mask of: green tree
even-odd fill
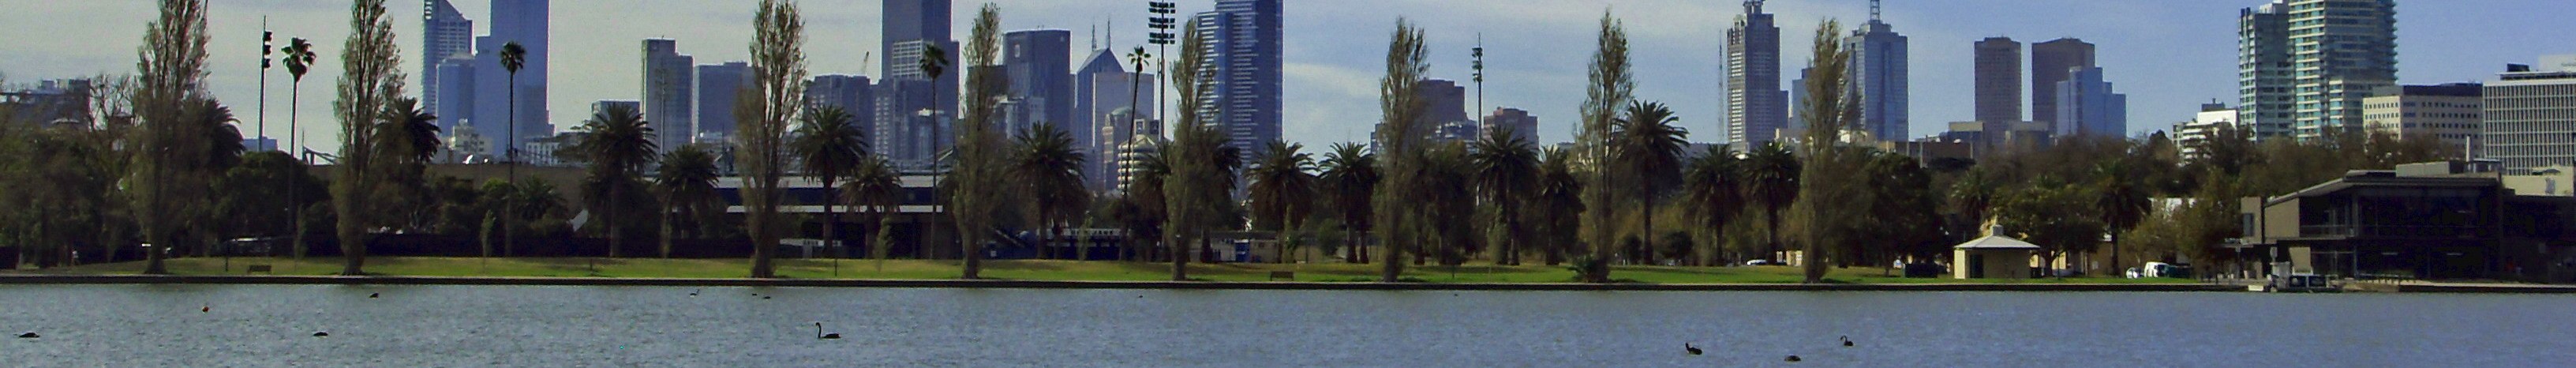
[[[1542,151],[1538,172],[1538,183],[1533,201],[1539,210],[1534,222],[1538,224],[1539,238],[1546,240],[1544,263],[1553,267],[1564,261],[1569,254],[1583,251],[1580,237],[1581,215],[1586,209],[1583,201],[1584,183],[1572,167],[1574,153],[1556,148],[1549,148]]]
[[[353,5],[350,26],[353,33],[346,41],[342,56],[344,74],[338,87],[338,98],[332,105],[342,124],[339,175],[333,182],[334,213],[338,216],[338,232],[346,262],[342,275],[362,275],[368,242],[372,240],[369,229],[387,223],[384,213],[370,210],[379,203],[368,194],[384,185],[378,161],[384,148],[376,145],[380,119],[395,118],[391,103],[404,94],[404,78],[399,71],[400,49],[395,43],[392,22],[382,0],[357,0]]]
[[[1371,231],[1374,211],[1371,201],[1381,176],[1375,154],[1362,143],[1337,143],[1332,145],[1321,165],[1321,183],[1325,196],[1339,218],[1346,233],[1344,260],[1351,263],[1366,263],[1368,259],[1361,245],[1362,233]]]
[[[1622,106],[1629,104],[1634,97],[1635,82],[1631,70],[1627,37],[1623,22],[1605,11],[1600,21],[1600,30],[1590,68],[1586,99],[1580,108],[1582,127],[1575,142],[1579,160],[1597,164],[1613,158],[1613,130]],[[1602,283],[1611,282],[1609,263],[1616,248],[1610,228],[1611,218],[1608,213],[1615,196],[1621,191],[1613,182],[1615,171],[1591,168],[1582,198],[1587,205],[1585,227],[1590,229],[1592,235],[1587,243],[1594,251],[1585,259],[1578,260],[1583,281]]]
[[[1807,130],[1799,143],[1808,160],[1802,171],[1797,204],[1792,207],[1803,230],[1802,264],[1806,283],[1821,282],[1825,272],[1824,251],[1828,245],[1860,240],[1854,237],[1853,229],[1862,219],[1858,215],[1867,209],[1866,189],[1859,187],[1865,179],[1857,177],[1864,169],[1866,158],[1860,150],[1843,147],[1840,143],[1859,116],[1859,101],[1849,89],[1848,76],[1851,53],[1837,37],[1841,32],[1840,22],[1828,19],[1819,27],[1806,88],[1808,94],[1805,98]]]
[[[1249,192],[1255,229],[1271,231],[1279,235],[1278,253],[1274,257],[1273,262],[1288,263],[1287,250],[1302,243],[1294,234],[1303,228],[1304,222],[1313,212],[1318,178],[1310,172],[1315,166],[1312,155],[1302,152],[1304,145],[1275,140],[1266,143],[1268,152],[1250,172],[1251,182]]]
[[[1170,168],[1159,151],[1146,150],[1131,163],[1123,164],[1132,174],[1123,194],[1111,209],[1111,217],[1118,222],[1126,234],[1129,251],[1126,258],[1148,258],[1134,251],[1141,246],[1149,247],[1164,238],[1164,226],[1168,223],[1167,212],[1169,208],[1162,189],[1170,173]],[[1160,246],[1147,249],[1165,249]]]
[[[822,204],[825,216],[823,223],[823,238],[839,249],[843,242],[838,230],[841,224],[839,213],[834,206],[839,203],[841,179],[852,176],[865,159],[867,142],[853,115],[841,108],[833,106],[814,106],[804,115],[789,145],[792,154],[801,161],[806,175],[817,177],[822,185],[825,200]]]
[[[740,134],[736,158],[745,180],[740,192],[745,209],[744,229],[753,243],[753,257],[750,276],[754,278],[776,277],[772,260],[779,236],[782,189],[778,186],[785,168],[783,147],[788,124],[800,110],[807,72],[805,55],[801,48],[806,43],[805,22],[798,4],[789,0],[762,0],[755,16],[755,36],[750,48],[751,62],[750,92],[742,95],[734,113],[742,124],[737,128]]]
[[[1683,195],[1687,216],[1695,222],[1704,241],[1713,245],[1718,243],[1718,233],[1724,230],[1746,206],[1742,180],[1744,163],[1728,145],[1711,146],[1698,157],[1691,160],[1684,171]],[[1707,265],[1712,252],[1703,252],[1701,259],[1693,260],[1695,264]]]
[[[998,130],[1000,112],[997,102],[1008,90],[1008,77],[1002,74],[996,60],[1000,57],[999,6],[987,2],[978,12],[964,55],[969,67],[962,117],[957,125],[954,150],[956,164],[947,183],[955,189],[949,198],[963,249],[964,263],[961,279],[980,279],[984,244],[998,228],[994,220],[1000,212],[1009,169],[1006,133]]]
[[[1089,159],[1076,148],[1071,134],[1052,124],[1036,124],[1026,129],[1014,138],[1011,173],[1012,181],[1022,187],[1018,191],[1029,197],[1028,208],[1038,221],[1040,257],[1045,258],[1051,257],[1052,245],[1064,231],[1065,224],[1079,217],[1084,209],[1089,207],[1090,194],[1084,184],[1081,169]]]
[[[2013,196],[2004,198],[1999,205],[1998,226],[2005,232],[2017,234],[2019,238],[2043,247],[2041,257],[2044,265],[2054,265],[2058,259],[2068,254],[2088,249],[2105,235],[2106,227],[2101,223],[2098,209],[2093,204],[2094,195],[2087,188],[2063,185],[2052,185],[2053,180],[2044,179],[2029,188],[2017,191]]]
[[[844,202],[868,208],[874,223],[874,233],[870,238],[871,257],[880,260],[887,258],[893,242],[890,226],[902,203],[905,189],[901,185],[901,173],[882,156],[862,156],[847,185],[848,190],[841,193]]]
[[[1685,140],[1688,134],[1686,130],[1675,125],[1680,121],[1666,105],[1650,101],[1640,101],[1631,103],[1624,111],[1624,118],[1614,121],[1611,136],[1615,161],[1620,164],[1617,170],[1628,178],[1623,182],[1636,184],[1641,191],[1632,192],[1639,205],[1639,215],[1643,229],[1636,234],[1645,241],[1640,248],[1632,250],[1631,262],[1653,263],[1652,249],[1657,249],[1654,243],[1653,214],[1657,200],[1670,188],[1678,184],[1682,150],[1689,144]]]
[[[634,107],[614,106],[599,112],[577,129],[589,133],[570,147],[575,155],[588,163],[584,197],[592,202],[588,207],[601,210],[603,221],[610,241],[609,256],[613,258],[622,256],[624,233],[621,224],[627,217],[622,209],[624,203],[629,201],[629,193],[639,193],[646,166],[652,165],[658,150],[654,130]]]
[[[1767,142],[1753,148],[1747,155],[1744,163],[1746,181],[1743,186],[1746,196],[1764,211],[1766,229],[1764,233],[1767,240],[1761,250],[1765,257],[1777,257],[1786,249],[1780,238],[1781,226],[1786,222],[1782,213],[1798,200],[1802,165],[1797,156],[1786,147],[1775,142]]]
[[[690,219],[694,225],[693,238],[704,238],[709,235],[707,229],[724,210],[724,205],[714,185],[719,176],[714,156],[697,145],[685,145],[665,154],[655,172],[655,191],[665,208],[662,212],[664,232],[660,249],[662,257],[668,258],[672,250],[672,241],[678,225],[674,218]]]
[[[2102,223],[2106,226],[2105,233],[2111,236],[2112,251],[2111,268],[2116,270],[2126,267],[2122,257],[2123,243],[2119,236],[2138,225],[2152,210],[2151,194],[2143,181],[2144,174],[2140,167],[2124,158],[2109,160],[2096,165],[2092,184],[2095,197],[2093,203]]]
[[[1532,234],[1527,225],[1528,213],[1520,211],[1535,197],[1539,183],[1539,152],[1533,144],[1509,127],[1501,127],[1489,130],[1485,136],[1475,142],[1470,157],[1475,173],[1474,187],[1478,197],[1487,204],[1497,225],[1488,231],[1489,243],[1498,249],[1493,260],[1499,265],[1520,265],[1520,257]]]
[[[1227,137],[1202,121],[1203,113],[1182,113],[1173,127],[1173,139],[1161,148],[1163,163],[1169,170],[1160,187],[1163,199],[1166,240],[1172,263],[1172,281],[1186,281],[1190,237],[1202,237],[1216,216],[1217,209],[1231,187],[1218,187],[1224,179],[1213,164]],[[1184,27],[1180,62],[1168,64],[1165,76],[1171,79],[1175,95],[1194,96],[1212,86],[1200,61],[1207,60],[1209,47],[1200,35],[1204,31],[1194,22]],[[1203,99],[1184,98],[1179,100],[1179,111],[1201,111],[1205,108]]]
[[[143,231],[145,241],[158,247],[147,248],[146,274],[167,274],[163,261],[168,249],[179,245],[181,235],[193,209],[204,207],[197,199],[204,196],[209,188],[204,132],[214,127],[205,124],[216,111],[197,107],[204,87],[207,34],[206,6],[203,0],[162,0],[158,18],[148,24],[137,66],[141,82],[134,96],[136,117],[141,125],[130,140],[142,149],[134,150],[133,172],[125,174],[133,194],[133,206],[152,210],[137,211],[135,219]]]
[[[1843,265],[1879,264],[1872,256],[1911,256],[1917,261],[1931,258],[1943,252],[1939,214],[1938,200],[1931,186],[1931,175],[1916,158],[1894,153],[1879,151],[1870,155],[1866,164],[1868,197],[1870,201],[1871,222],[1855,229],[1871,241],[1846,242],[1855,247],[1846,250],[1846,254],[1855,256],[1843,261]],[[1886,245],[1878,249],[1862,248],[1871,245]]]
[[[375,124],[372,145],[377,147],[375,162],[379,182],[370,194],[377,197],[371,200],[392,209],[383,226],[426,232],[437,218],[435,212],[438,208],[435,197],[431,195],[426,169],[438,146],[436,116],[420,109],[417,98],[397,97],[386,104],[383,118]]]
[[[1427,103],[1416,91],[1430,68],[1426,61],[1426,39],[1424,31],[1400,16],[1391,37],[1385,62],[1386,73],[1380,82],[1382,125],[1377,137],[1386,166],[1384,182],[1377,188],[1374,201],[1378,239],[1383,251],[1380,282],[1398,282],[1403,266],[1399,260],[1405,247],[1414,246],[1426,238],[1421,233],[1425,214],[1407,195],[1423,192],[1422,172],[1425,166],[1429,127],[1422,117],[1427,111]]]

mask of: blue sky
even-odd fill
[[[1374,106],[1385,41],[1398,15],[1424,24],[1431,38],[1433,77],[1466,80],[1469,49],[1481,33],[1489,54],[1485,105],[1527,109],[1542,118],[1542,141],[1568,140],[1598,17],[1606,10],[1625,21],[1632,36],[1642,98],[1673,104],[1695,141],[1722,141],[1722,53],[1725,28],[1743,7],[1730,0],[1287,0],[1286,137],[1311,146],[1364,139],[1377,115]],[[2188,118],[2201,102],[2235,99],[2235,18],[2239,9],[2260,4],[2260,0],[1887,0],[1883,17],[1911,41],[1913,136],[1929,135],[1971,115],[1971,42],[1988,36],[2009,36],[2027,43],[2074,36],[2099,45],[2099,60],[2118,90],[2130,96],[2130,130],[2145,133]],[[554,7],[554,78],[550,112],[558,127],[578,123],[593,100],[637,98],[640,73],[639,39],[673,37],[702,64],[742,59],[749,36],[753,0],[559,0]],[[2532,63],[2539,55],[2576,53],[2575,2],[2555,0],[2412,0],[2399,3],[2400,78],[2409,85],[2488,80],[2507,63]],[[0,15],[0,67],[12,83],[104,73],[130,73],[152,0],[49,1],[1,0],[10,11]],[[341,37],[347,33],[346,1],[288,0],[213,0],[214,90],[250,123],[259,89],[255,63],[261,15],[284,37],[308,37],[321,46],[324,65],[308,78],[301,104],[309,145],[329,152],[334,139],[327,112]],[[817,74],[876,74],[860,57],[877,49],[877,1],[807,0],[812,71]],[[1142,41],[1143,1],[1000,0],[1006,29],[1058,28],[1074,30],[1078,50],[1092,25],[1115,18],[1118,50]],[[1803,51],[1819,21],[1831,17],[1858,24],[1868,17],[1866,0],[1773,0],[1765,8],[1779,17],[1784,44]],[[420,26],[412,0],[392,0],[406,74],[416,75]],[[285,135],[285,75],[281,67],[271,77],[270,136]],[[471,18],[485,21],[485,0],[458,0],[455,4]],[[1792,75],[1807,59],[1802,51],[1790,51],[1783,68]],[[960,37],[977,1],[957,4]],[[1209,1],[1181,1],[1184,13],[1207,10]]]

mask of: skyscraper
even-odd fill
[[[476,130],[494,142],[507,143],[494,145],[492,154],[506,153],[508,149],[552,134],[553,128],[548,119],[548,82],[550,54],[550,2],[546,0],[492,0],[490,33],[476,39],[474,112],[471,118]],[[522,66],[514,75],[504,68],[500,54],[506,44],[518,43],[525,52]],[[510,127],[515,124],[517,141],[508,141],[512,136]]]
[[[855,75],[839,75],[821,75],[812,77],[805,92],[806,99],[817,105],[837,108],[849,114],[853,121],[849,122],[861,132],[872,132],[874,128],[874,120],[875,102],[873,96],[873,87],[868,77]]]
[[[2021,103],[2022,69],[2021,61],[2022,44],[2007,37],[1990,37],[1975,43],[1975,81],[1974,85],[1975,119],[1983,125],[1983,138],[1990,144],[2001,142],[2014,123],[2022,121]]]
[[[1182,113],[1199,113],[1205,123],[1215,125],[1229,137],[1229,146],[1237,148],[1246,162],[1265,156],[1266,142],[1280,139],[1282,130],[1283,32],[1282,0],[1217,0],[1212,11],[1199,13],[1196,19],[1199,35],[1208,44],[1210,53],[1203,66],[1213,81],[1212,87],[1202,91],[1200,96],[1183,96],[1204,100],[1202,111]]]
[[[1856,128],[1881,141],[1903,141],[1908,139],[1910,130],[1909,49],[1908,38],[1892,30],[1892,26],[1879,20],[1874,1],[1871,20],[1845,40],[1847,50],[1853,51],[1850,76],[1861,104],[1861,116]],[[1792,100],[1804,97],[1792,95]]]
[[[2060,83],[2068,80],[2075,71],[2096,66],[2094,45],[2075,38],[2061,38],[2054,40],[2030,44],[2030,88],[2031,120],[2053,127],[2063,126],[2054,122],[2059,119],[2058,90]]]
[[[733,137],[737,126],[734,110],[740,93],[748,87],[750,73],[748,64],[744,62],[730,62],[718,65],[696,65],[696,124],[692,140],[699,143],[724,144]]]
[[[1104,192],[1116,189],[1117,155],[1119,145],[1133,140],[1136,122],[1131,115],[1112,116],[1112,113],[1133,108],[1151,112],[1158,107],[1155,98],[1159,82],[1150,74],[1140,75],[1126,71],[1120,62],[1118,54],[1108,49],[1095,50],[1074,77],[1076,88],[1075,125],[1092,127],[1088,134],[1077,134],[1077,140],[1096,164],[1086,166],[1085,175],[1094,191]]]
[[[1074,118],[1075,96],[1074,82],[1070,74],[1071,66],[1070,31],[1057,29],[1011,31],[1004,35],[1003,66],[1010,82],[1008,97],[1028,113],[1016,115],[1027,121],[1008,122],[1010,126],[1032,126],[1038,123],[1050,124],[1078,136],[1091,129],[1085,125],[1077,125]]]
[[[2483,122],[2481,143],[2485,157],[2501,160],[2507,172],[2516,174],[2527,173],[2534,168],[2576,164],[2576,136],[2568,133],[2570,116],[2576,116],[2576,55],[2543,56],[2537,69],[2527,65],[2508,65],[2506,72],[2483,85]]]
[[[920,100],[904,99],[917,102],[890,109],[880,109],[881,114],[910,115],[921,110],[934,110],[953,117],[957,108],[959,77],[966,69],[952,34],[952,5],[950,0],[884,0],[882,4],[881,37],[881,82],[909,79],[930,79],[920,66],[930,47],[937,47],[952,65],[930,84],[916,88],[914,93],[928,93],[932,98]],[[880,122],[893,118],[881,116]]]
[[[1516,136],[1534,145],[1540,144],[1538,140],[1538,118],[1521,109],[1502,107],[1498,107],[1484,118],[1483,125],[1488,129],[1505,129],[1511,132]]]
[[[2051,87],[2058,94],[2051,99],[2057,115],[2051,119],[2053,136],[2059,139],[2083,136],[2116,139],[2125,138],[2127,133],[2126,114],[2126,95],[2114,92],[2112,83],[2105,81],[2103,69],[2098,67],[2080,67],[2072,70],[2067,79]]]
[[[442,111],[444,80],[439,65],[451,59],[464,58],[471,59],[473,51],[473,21],[464,17],[448,0],[424,0],[423,35],[421,82],[421,109],[437,114]],[[441,115],[459,118],[463,115]],[[453,122],[442,122],[443,127]]]
[[[694,137],[694,94],[695,88],[694,57],[678,53],[675,39],[645,39],[642,44],[644,57],[642,90],[644,115],[655,131],[657,146],[663,150],[673,150],[692,142]]]
[[[1779,31],[1773,23],[1773,15],[1762,12],[1760,0],[1749,0],[1744,3],[1745,13],[1737,18],[1727,34],[1726,63],[1727,133],[1729,141],[1747,147],[1773,141],[1788,123],[1788,94],[1781,89]]]
[[[2305,140],[2322,138],[2327,128],[2362,129],[2364,99],[2374,94],[2395,92],[2397,67],[2394,0],[2276,0],[2266,5],[2240,10],[2240,90],[2244,112],[2241,120],[2254,126],[2258,137],[2289,135]]]

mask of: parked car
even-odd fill
[[[1774,262],[1770,260],[1757,259],[1748,261],[1743,265],[1750,266],[1763,266],[1780,265],[1780,263]]]
[[[2135,277],[2154,278],[2188,278],[2192,277],[2191,269],[2189,265],[2182,265],[2159,262],[2149,262],[2141,269],[2139,269],[2139,275]]]

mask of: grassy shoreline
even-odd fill
[[[748,259],[543,258],[376,257],[368,260],[367,271],[383,277],[587,279],[741,279],[747,275]],[[983,275],[992,280],[1050,282],[1149,282],[1169,280],[1169,264],[1136,262],[1010,260],[988,261]],[[932,281],[955,280],[960,271],[955,260],[844,260],[778,259],[778,275],[789,280],[833,280]],[[1192,279],[1213,282],[1256,282],[1363,283],[1376,281],[1379,264],[1191,264]],[[1615,269],[1612,276],[1627,283],[1665,285],[1786,285],[1803,281],[1796,267],[1701,267],[1623,266]],[[1408,266],[1404,278],[1426,284],[1574,284],[1574,274],[1565,268],[1534,265],[1508,266],[1476,264],[1457,267],[1435,266]],[[1902,285],[1949,284],[2036,285],[2109,284],[2113,285],[2192,284],[2191,280],[2095,278],[2010,280],[1889,277],[1885,268],[1831,269],[1826,283],[1842,285]],[[272,266],[274,276],[329,276],[340,270],[339,258],[315,258],[299,260],[280,258],[230,258],[228,267],[223,258],[188,258],[167,260],[168,270],[179,276],[245,276],[244,269],[255,264]],[[142,269],[142,262],[125,262],[34,270],[7,271],[0,275],[37,276],[83,276],[134,275]],[[1295,272],[1294,280],[1270,280],[1272,271]]]

